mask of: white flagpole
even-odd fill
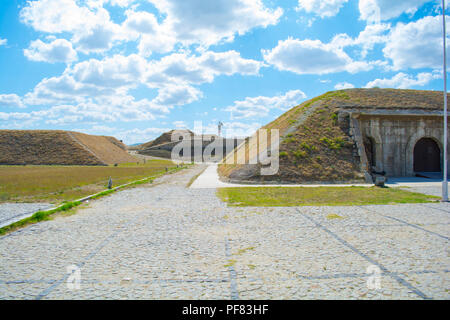
[[[445,11],[445,0],[442,0],[443,27],[443,65],[444,87],[444,152],[443,171],[442,194],[442,201],[448,202],[448,193],[447,172],[447,86],[446,81],[447,83],[446,64],[446,34]]]

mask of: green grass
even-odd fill
[[[224,267],[230,267],[235,265],[237,261],[233,259],[230,259],[227,264],[224,265]]]
[[[42,221],[51,219],[50,217],[56,213],[61,212],[66,212],[71,210],[82,203],[79,201],[72,202],[68,202],[54,209],[49,210],[45,211],[39,211],[35,213],[30,217],[21,220],[4,227],[0,228],[0,235],[3,235],[7,233],[11,232],[28,225],[36,223]]]
[[[250,250],[254,250],[256,248],[252,246],[253,247],[242,248],[244,249],[240,249],[234,254],[237,255],[241,255]]]
[[[168,160],[147,160],[146,163],[132,163],[120,164],[116,166],[5,166],[0,166],[0,202],[37,202],[42,201],[54,203],[59,203],[63,201],[72,201],[94,193],[100,192],[106,188],[110,176],[113,182],[113,187],[160,173],[164,173],[166,168],[172,168],[176,165]]]
[[[363,187],[236,187],[232,188],[221,188],[217,190],[218,197],[232,206],[336,206],[380,204],[417,203],[431,202],[440,199],[438,197],[415,193],[393,188]]]
[[[330,220],[337,219],[343,219],[343,217],[337,214],[333,214],[335,213],[327,215],[327,217],[326,218]]]

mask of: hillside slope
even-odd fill
[[[126,146],[124,145],[118,140],[112,137],[102,136],[97,136],[91,135],[75,132],[70,132],[81,144],[85,146],[99,159],[103,162],[107,164],[122,163],[130,162],[134,162],[137,160],[135,158],[126,152]]]
[[[114,138],[110,137],[86,135],[81,133],[58,130],[0,130],[0,164],[23,164],[46,165],[104,165],[116,163],[132,162],[137,160],[127,153],[124,149],[120,147],[120,142]],[[113,139],[118,142],[113,143]]]
[[[182,129],[184,130],[171,130],[160,135],[160,136],[153,140],[139,145],[139,150],[144,150],[150,147],[172,142],[172,135],[175,131],[176,132],[180,135],[193,137],[194,135],[193,131]]]
[[[392,109],[399,110],[412,108],[426,110],[438,110],[442,108],[442,92],[431,91],[386,89],[349,89],[329,92],[294,107],[262,128],[267,129],[278,129],[280,133],[280,167],[277,175],[265,176],[259,176],[260,165],[238,164],[219,164],[219,173],[222,179],[226,181],[245,182],[294,183],[362,181],[363,177],[360,167],[359,159],[355,156],[357,153],[355,141],[350,136],[348,119],[339,119],[338,112],[342,109],[356,108],[360,110]],[[249,141],[237,148],[232,156],[245,155],[247,162],[248,158]]]

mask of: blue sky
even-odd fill
[[[224,122],[224,132],[229,136],[249,135],[293,106],[330,90],[355,87],[381,87],[442,90],[442,26],[440,1],[412,0],[192,0],[2,0],[0,7],[0,129],[60,129],[115,136],[129,144],[147,141],[172,128],[194,128],[194,121],[202,121],[204,133],[216,133],[218,120]]]

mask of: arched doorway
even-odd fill
[[[433,139],[429,138],[421,138],[416,144],[414,148],[414,172],[441,172],[440,149],[438,145]]]

